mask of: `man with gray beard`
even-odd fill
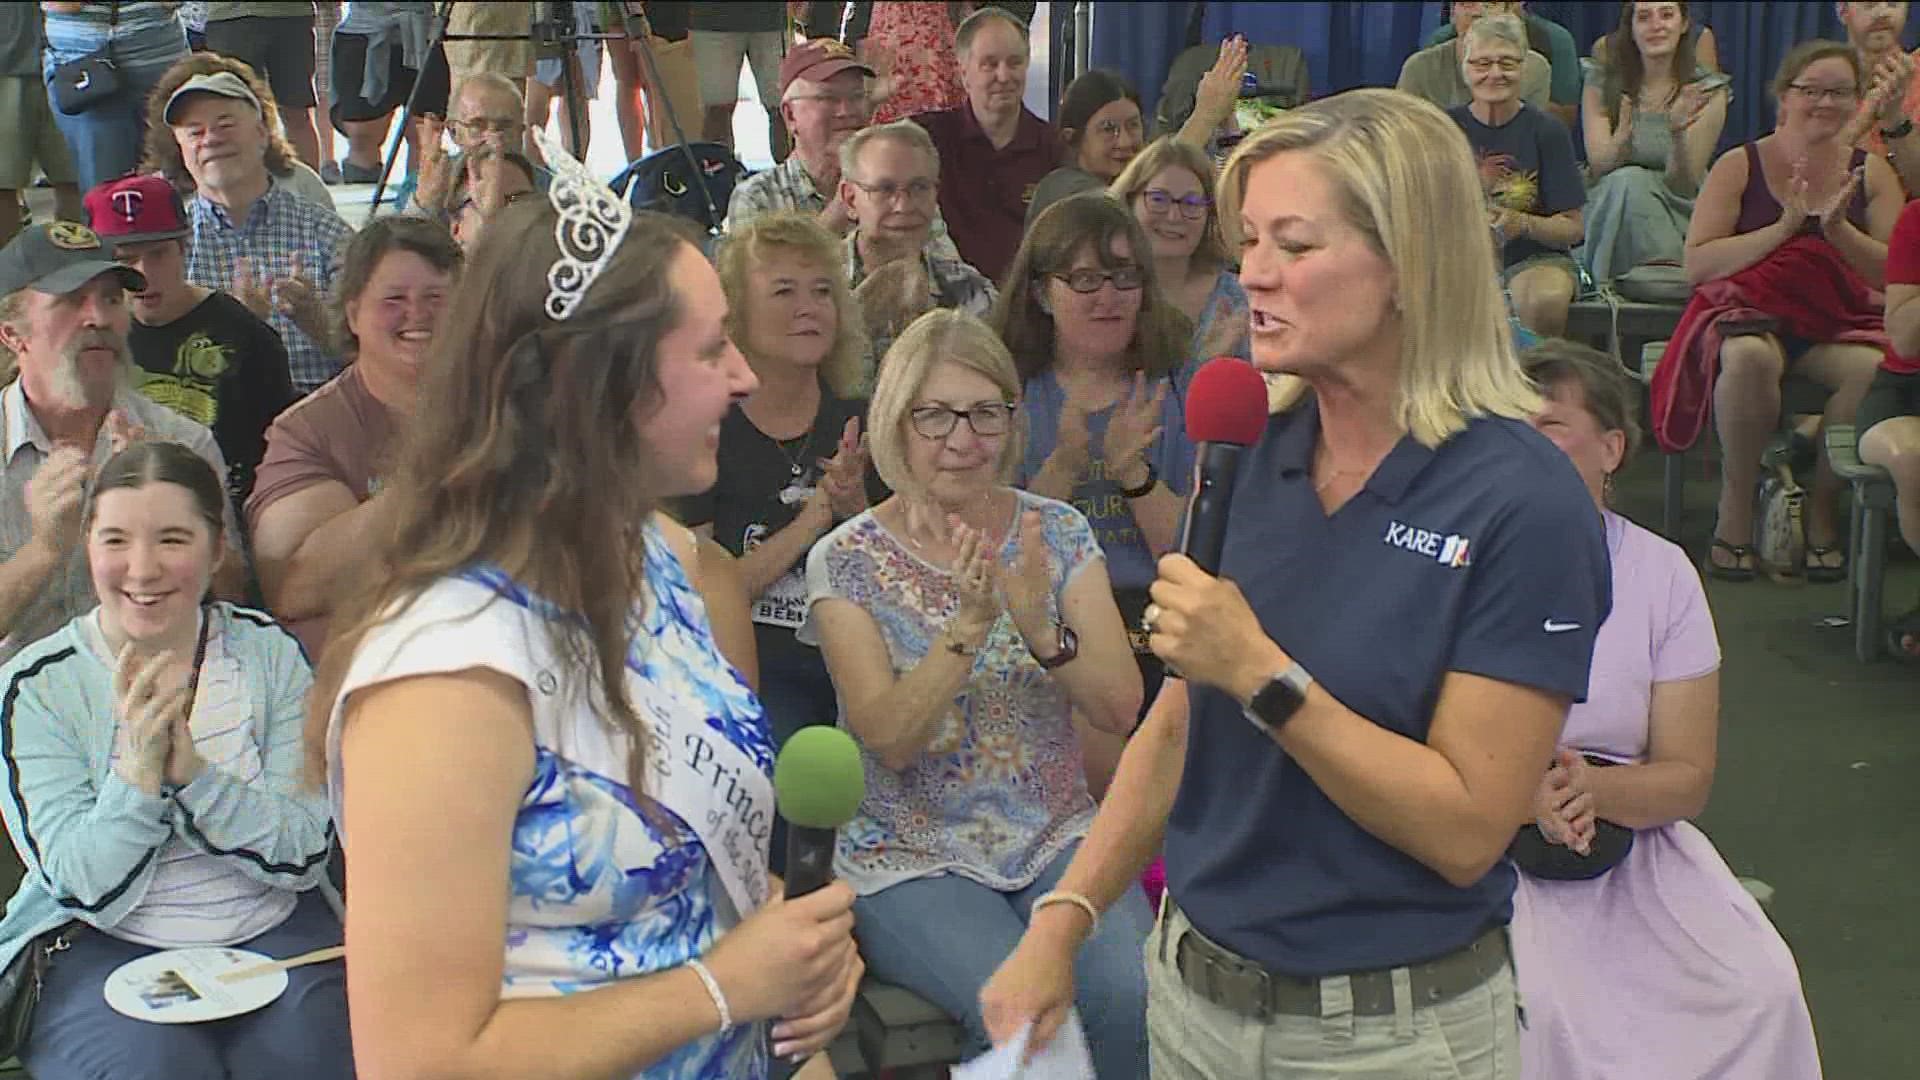
[[[132,386],[133,368],[127,344],[130,314],[125,290],[145,288],[137,270],[112,261],[92,230],[66,221],[23,230],[0,253],[0,346],[13,356],[16,377],[0,391],[0,566],[0,660],[92,608],[97,603],[87,566],[82,532],[94,473],[111,455],[135,439],[152,438],[180,442],[211,463],[225,481],[225,462],[209,430],[140,395]],[[214,591],[223,598],[244,599],[247,573],[232,506],[225,508],[227,556],[214,577]]]

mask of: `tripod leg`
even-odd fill
[[[416,70],[404,105],[400,115],[400,137],[392,142],[383,163],[381,173],[376,185],[369,211],[370,217],[378,214],[389,177],[398,157],[401,146],[406,141],[414,119],[417,100],[426,77],[426,70],[436,49],[443,49],[453,0],[441,0],[435,17],[431,39],[420,61],[420,69]],[[392,47],[399,48],[397,41]]]

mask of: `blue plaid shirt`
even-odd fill
[[[236,294],[235,260],[248,259],[253,273],[280,278],[299,272],[324,296],[332,294],[345,242],[353,230],[335,213],[298,197],[291,190],[273,179],[265,195],[252,208],[247,220],[236,225],[221,207],[198,193],[189,206],[191,234],[186,274],[190,282]],[[304,395],[340,372],[343,362],[297,327],[287,316],[275,310],[267,319],[286,344],[294,387]]]

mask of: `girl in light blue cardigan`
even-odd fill
[[[322,880],[333,833],[324,798],[301,787],[301,733],[310,669],[293,637],[260,612],[221,603],[201,604],[222,545],[223,488],[212,467],[178,444],[143,441],[110,458],[97,479],[84,535],[99,607],[17,654],[0,671],[0,811],[27,873],[0,923],[0,964],[46,956],[42,994],[18,1054],[37,1079],[225,1077],[352,1077],[342,965],[332,963],[292,970],[287,992],[262,1010],[213,1024],[153,1024],[119,1015],[103,999],[104,980],[119,965],[162,948],[232,945],[283,958],[341,942],[340,922],[312,888]]]

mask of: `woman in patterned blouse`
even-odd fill
[[[1011,357],[987,325],[961,311],[937,310],[920,317],[896,342],[883,362],[870,409],[873,460],[894,496],[840,526],[814,546],[808,561],[809,633],[817,634],[841,701],[841,720],[862,745],[868,794],[855,820],[840,830],[835,870],[856,891],[856,936],[874,973],[920,993],[962,1020],[979,1048],[988,1043],[977,994],[996,964],[1017,942],[1032,911],[1066,897],[1049,892],[1087,830],[1094,808],[1084,773],[1081,724],[1124,735],[1138,712],[1141,684],[1088,519],[1070,506],[1004,485],[1019,457],[1019,382]],[[1142,946],[1149,919],[1142,898],[1113,907],[1086,945],[1077,1002],[1100,1077],[1132,1079],[1146,1075]]]

